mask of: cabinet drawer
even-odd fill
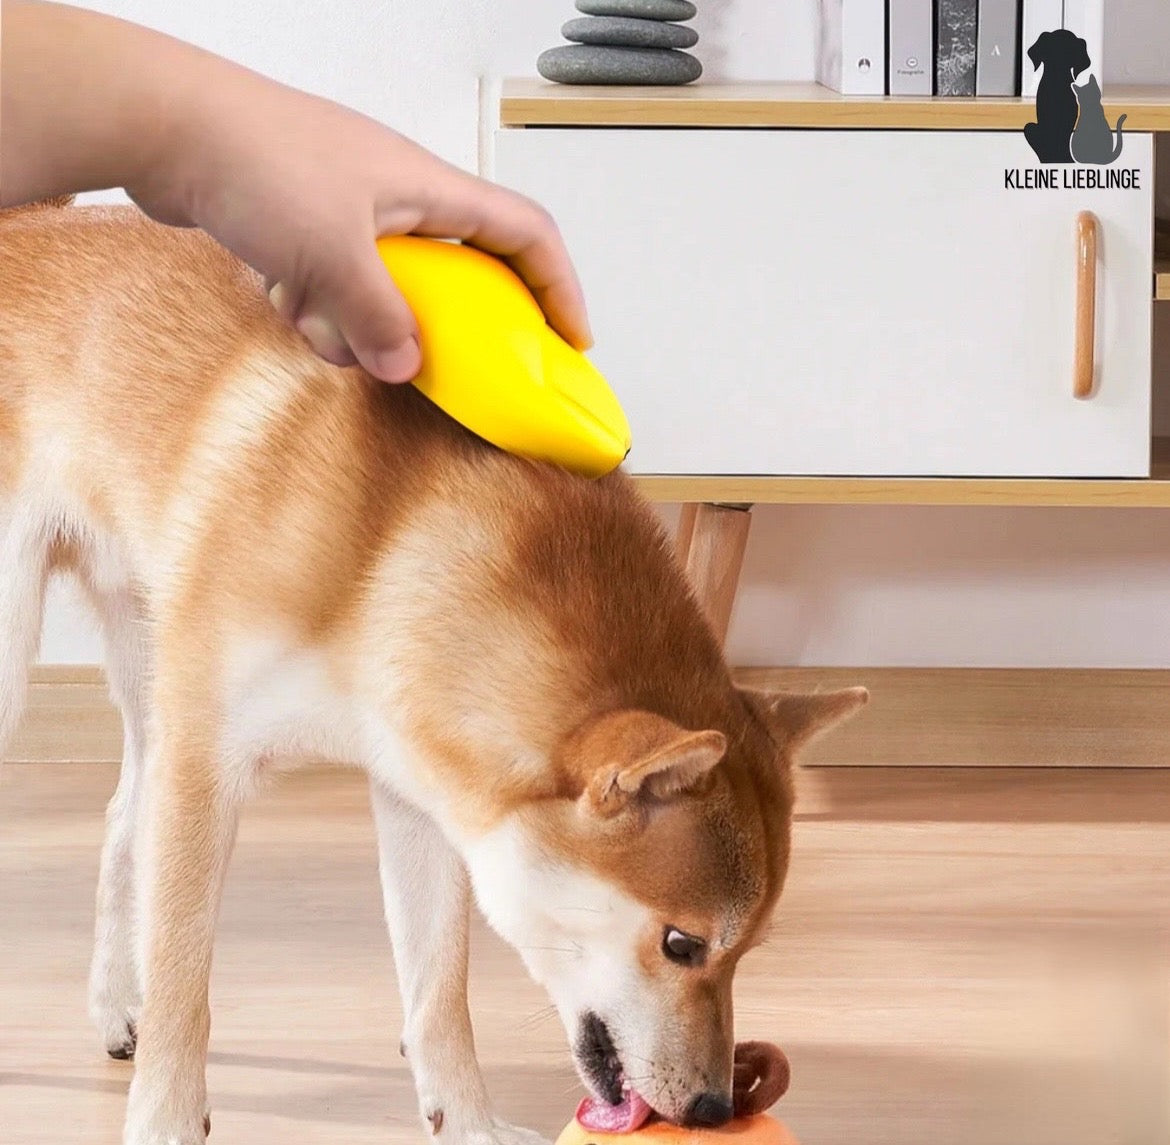
[[[1152,136],[1128,136],[1116,168],[1139,169],[1140,189],[1010,189],[1004,171],[1035,166],[1030,149],[1019,133],[576,129],[501,130],[497,136],[496,178],[542,201],[557,217],[582,275],[598,342],[594,357],[623,400],[633,427],[632,472],[893,475],[1144,476],[1148,473],[1152,254]],[[1100,220],[1095,342],[1096,388],[1088,401],[1073,398],[1078,214],[1088,209]],[[1053,167],[1059,183],[1075,168]]]

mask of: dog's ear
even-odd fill
[[[1087,42],[1082,38],[1076,38],[1076,53],[1070,65],[1074,77],[1078,76],[1092,65],[1087,48]]]
[[[1046,31],[1039,36],[1035,42],[1028,50],[1028,55],[1033,65],[1034,70],[1039,68],[1043,62],[1053,38],[1054,32]]]
[[[827,692],[809,693],[753,693],[753,698],[775,736],[791,751],[795,751],[854,714],[868,702],[869,693],[863,686]]]
[[[718,730],[690,731],[662,717],[647,712],[622,710],[603,717],[591,726],[581,746],[589,773],[581,801],[588,812],[607,818],[637,802],[665,802],[701,788],[715,766],[724,758],[727,748],[726,736]]]

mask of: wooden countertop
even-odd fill
[[[644,495],[655,502],[710,502],[732,504],[859,504],[1031,506],[1161,508],[1170,507],[1170,438],[1153,439],[1151,477],[1128,479],[1069,478],[895,477],[731,475],[638,475],[633,478]]]
[[[845,97],[815,83],[696,84],[678,87],[619,87],[558,85],[531,77],[505,80],[500,107],[501,126],[630,126],[863,128],[960,130],[1016,130],[1035,118],[1034,100],[1013,98],[948,99],[909,97]],[[1152,86],[1110,86],[1103,104],[1111,123],[1124,111],[1127,131],[1170,131],[1170,85]]]

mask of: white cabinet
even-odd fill
[[[564,128],[499,131],[494,177],[539,199],[556,214],[583,277],[598,343],[593,357],[618,392],[631,419],[635,444],[628,466],[633,473],[1057,476],[1147,476],[1150,444],[1152,227],[1152,136],[1128,134],[1119,167],[1138,168],[1141,190],[1008,189],[1004,171],[1035,165],[1019,132]],[[1094,393],[1085,401],[1073,396],[1078,214],[1086,210],[1098,219]]]

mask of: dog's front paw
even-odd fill
[[[496,1120],[485,1141],[485,1145],[489,1142],[493,1145],[551,1145],[548,1140],[536,1132]]]
[[[442,1145],[550,1145],[549,1141],[538,1133],[492,1118],[485,1120],[475,1118],[469,1123],[462,1122],[457,1116],[447,1116],[441,1109],[434,1109],[424,1114],[427,1134]]]
[[[136,1076],[131,1085],[123,1137],[123,1145],[205,1145],[211,1128],[210,1116],[205,1099],[192,1093],[181,1095],[178,1089],[145,1084],[140,1076]]]
[[[428,1129],[444,1145],[551,1145],[549,1139],[531,1131],[494,1118],[486,1125],[477,1126],[472,1129],[456,1129],[455,1124],[443,1129],[443,1119],[439,1117],[439,1129],[435,1129],[436,1118],[427,1117]]]
[[[202,1126],[196,1127],[149,1127],[132,1129],[127,1125],[123,1140],[123,1145],[206,1145],[207,1135]]]

